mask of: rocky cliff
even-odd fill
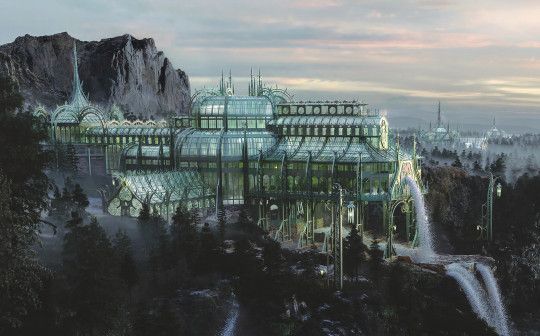
[[[80,41],[65,33],[35,37],[28,35],[19,37],[13,42],[0,46],[0,75],[9,75],[17,81],[25,99],[25,105],[32,107],[40,103],[50,108],[63,103],[70,97],[73,75],[72,58],[73,42],[77,45],[80,78],[83,83],[83,90],[89,97],[91,102],[106,108],[116,103],[123,111],[142,117],[156,116],[160,117],[172,112],[176,114],[185,114],[189,105],[190,93],[189,79],[182,70],[176,70],[163,52],[157,50],[153,39],[137,39],[129,35],[125,35],[96,41]]]

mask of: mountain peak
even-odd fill
[[[106,38],[96,41],[81,41],[64,32],[52,35],[40,36],[25,35],[16,38],[13,42],[0,46],[3,61],[0,65],[0,74],[9,75],[17,81],[24,97],[26,106],[30,107],[42,104],[50,108],[60,105],[69,99],[73,74],[72,63],[73,41],[77,42],[79,69],[79,76],[82,82],[85,95],[90,96],[93,104],[109,107],[115,104],[125,111],[142,117],[166,115],[172,112],[178,114],[187,113],[190,95],[189,81],[184,72],[175,70],[163,52],[157,51],[154,40],[150,38],[139,39],[129,34]]]

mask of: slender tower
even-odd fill
[[[438,111],[437,124],[437,128],[440,128],[441,126],[441,109],[440,100],[438,103]]]
[[[73,78],[72,89],[71,104],[80,109],[85,106],[90,105],[86,97],[83,92],[81,82],[79,77],[78,68],[77,54],[76,41],[73,41]]]

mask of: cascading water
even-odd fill
[[[485,293],[481,287],[480,282],[462,265],[458,263],[453,263],[447,266],[447,274],[456,280],[464,291],[467,298],[474,312],[480,317],[490,324],[492,323],[491,317],[485,297]]]
[[[433,237],[423,196],[420,188],[414,179],[410,176],[406,176],[404,180],[409,187],[414,202],[416,213],[416,218],[418,230],[420,257],[424,261],[430,261],[435,254],[433,247]]]
[[[239,305],[237,301],[236,300],[234,293],[232,295],[231,307],[232,306],[223,329],[220,334],[222,336],[231,336],[235,335],[235,330],[239,315]]]
[[[476,261],[474,264],[481,276],[484,284],[485,290],[475,275],[466,268],[466,264],[471,265],[470,260],[464,261],[455,256],[451,258],[453,262],[446,266],[447,275],[455,279],[463,290],[473,310],[480,318],[484,320],[501,335],[510,335],[508,324],[508,319],[502,301],[502,297],[495,278],[491,268]],[[412,252],[411,256],[415,261],[427,262],[438,259],[443,259],[433,251],[433,238],[431,230],[431,224],[428,217],[423,196],[420,188],[414,179],[407,175],[404,180],[409,186],[416,210],[416,217],[419,242],[419,246],[418,251]]]
[[[482,277],[490,298],[490,305],[491,305],[495,321],[496,328],[499,334],[505,335],[509,335],[508,322],[508,318],[501,298],[500,291],[495,278],[492,271],[488,266],[481,264],[477,264],[476,267]]]

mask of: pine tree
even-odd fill
[[[47,208],[47,196],[49,181],[43,170],[49,165],[49,152],[45,151],[41,143],[48,138],[46,127],[30,114],[22,113],[23,99],[15,82],[9,78],[0,76],[0,147],[2,151],[0,159],[0,333],[7,328],[20,325],[22,317],[39,304],[38,292],[45,276],[44,269],[37,263],[33,252],[41,219],[42,212]]]
[[[482,168],[477,160],[475,160],[473,166],[473,171],[478,172],[482,171]]]
[[[157,256],[151,256],[151,254],[157,253],[159,244],[161,243],[159,239],[163,239],[163,235],[166,234],[166,229],[165,227],[166,223],[163,218],[156,214],[151,214],[149,204],[145,202],[142,205],[137,221],[139,230],[144,241],[144,249],[147,256],[157,258]],[[161,260],[157,259],[159,262],[163,262]]]
[[[33,240],[32,236],[21,235],[26,225],[22,224],[25,217],[19,215],[11,207],[11,200],[13,196],[11,189],[11,184],[0,172],[0,259],[1,263],[0,280],[0,333],[10,327],[19,327],[28,310],[38,307],[39,301],[38,291],[41,287],[41,278],[44,272],[36,262],[32,250],[28,247]]]
[[[65,149],[65,156],[64,169],[65,171],[73,174],[76,175],[78,171],[78,159],[74,145],[72,143],[68,143]]]
[[[349,235],[345,238],[343,251],[344,255],[344,268],[347,273],[351,276],[358,277],[358,273],[359,267],[362,261],[364,261],[364,245],[356,227],[356,225],[352,225]]]
[[[495,175],[503,177],[505,173],[506,169],[506,158],[504,154],[501,154],[490,166],[490,171]]]
[[[147,256],[150,252],[152,243],[152,233],[153,229],[152,229],[150,221],[151,217],[150,208],[148,202],[143,202],[137,220],[138,228],[142,238],[144,242],[144,249]]]
[[[451,166],[454,167],[458,168],[462,168],[463,166],[459,157],[457,155],[454,161]]]
[[[174,257],[172,251],[172,241],[168,231],[166,227],[166,223],[164,219],[159,215],[154,213],[151,218],[151,223],[153,230],[153,247],[152,255],[159,257],[155,265],[158,265],[160,270],[170,270],[174,263]]]
[[[369,265],[370,263],[370,268],[375,277],[378,277],[379,272],[381,264],[383,260],[383,251],[380,250],[380,248],[378,240],[374,239],[373,239],[369,249],[370,260]]]
[[[66,223],[66,228],[73,229],[77,228],[81,226],[83,222],[82,218],[80,216],[79,212],[75,211],[72,211],[71,213],[71,217]]]
[[[527,172],[531,174],[537,171],[538,169],[538,165],[537,167],[536,160],[534,154],[530,154],[527,158],[525,168]]]
[[[74,313],[70,318],[80,332],[90,334],[103,334],[113,326],[118,315],[119,309],[119,284],[117,264],[114,257],[114,250],[105,232],[96,219],[92,218],[88,225],[79,225],[71,226],[71,230],[64,236],[63,260],[65,277],[68,285],[68,295],[70,308]]]
[[[132,291],[133,287],[137,284],[139,280],[139,276],[136,264],[134,258],[133,259],[132,243],[125,231],[119,230],[115,236],[113,245],[119,262],[119,277],[128,290],[130,299],[132,295]]]
[[[171,233],[174,252],[177,258],[185,258],[188,265],[192,266],[195,260],[197,244],[197,237],[194,219],[191,213],[187,211],[183,205],[179,205],[176,210],[172,218]]]
[[[151,217],[150,211],[150,207],[148,203],[149,202],[144,202],[143,201],[142,206],[139,212],[138,219],[139,224],[147,222],[150,220],[150,215]]]
[[[53,196],[51,200],[50,212],[48,213],[52,216],[60,216],[64,214],[64,206],[62,198],[62,195],[57,185],[55,184],[53,188]]]
[[[197,268],[199,271],[204,273],[212,270],[217,261],[216,259],[217,255],[217,244],[213,234],[211,231],[208,223],[205,222],[200,234],[200,243],[198,249],[198,257]]]
[[[78,211],[84,211],[85,208],[89,206],[89,201],[87,196],[79,184],[75,184],[72,194],[72,199],[74,203],[75,207]]]

